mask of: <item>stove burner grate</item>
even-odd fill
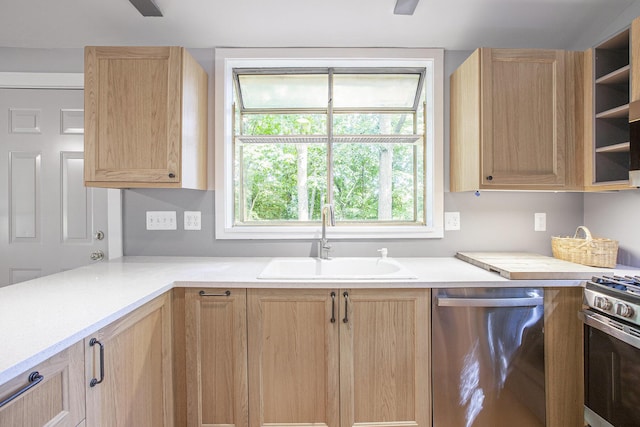
[[[640,297],[640,276],[595,276],[592,278],[592,282],[601,285],[620,291],[629,293]]]

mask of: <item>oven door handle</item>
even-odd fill
[[[615,327],[610,324],[598,319],[590,310],[584,310],[578,313],[579,318],[587,325],[595,328],[624,342],[640,350],[640,336],[636,336]]]

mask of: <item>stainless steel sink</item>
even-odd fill
[[[257,278],[261,279],[306,280],[373,280],[396,279],[416,279],[417,277],[392,258],[358,258],[350,257],[326,259],[302,258],[273,258]]]

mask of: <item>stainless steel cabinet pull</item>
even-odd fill
[[[38,371],[35,371],[28,375],[28,379],[29,383],[24,387],[7,398],[0,402],[0,408],[1,408],[17,398],[31,389],[41,382],[44,378],[44,376],[40,375]]]
[[[335,323],[336,322],[335,311],[335,298],[336,294],[335,292],[331,292],[330,297],[331,295],[332,303],[332,315],[330,321],[331,323]]]
[[[213,297],[221,297],[225,296],[227,297],[231,295],[231,291],[230,290],[226,290],[224,293],[218,294],[209,294],[207,293],[203,290],[202,289],[199,293],[200,296]]]
[[[93,347],[96,344],[98,344],[100,348],[100,378],[99,380],[95,378],[91,379],[89,384],[91,388],[92,387],[96,386],[96,385],[101,383],[104,379],[104,347],[102,343],[95,338],[92,338],[89,343],[89,346]]]
[[[345,297],[345,315],[343,319],[343,323],[348,323],[348,299],[349,295],[346,291],[343,294],[344,299]]]

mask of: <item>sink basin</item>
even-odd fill
[[[416,279],[416,276],[396,261],[390,258],[336,258],[325,260],[317,258],[273,258],[257,278],[261,279],[316,280],[373,280],[396,279]]]

